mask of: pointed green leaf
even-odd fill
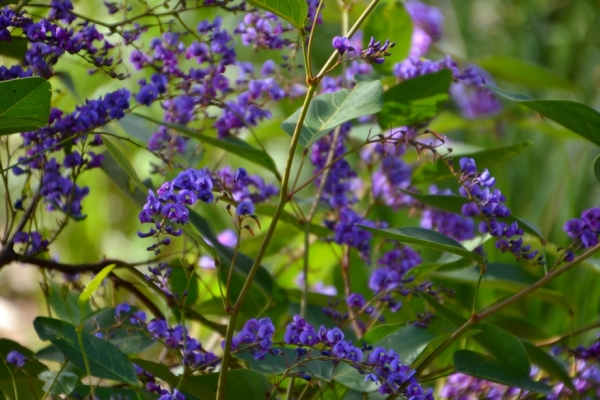
[[[443,109],[449,98],[449,88],[452,81],[452,75],[449,69],[445,69],[438,72],[421,76],[404,81],[397,85],[392,87],[385,92],[384,97],[383,107],[381,111],[377,116],[379,124],[384,130],[401,126],[414,125],[427,121],[435,116]]]
[[[134,367],[125,355],[113,345],[86,332],[80,332],[82,341],[80,345],[75,326],[60,320],[44,317],[37,317],[34,321],[34,327],[41,340],[48,340],[56,346],[66,358],[83,371],[87,371],[84,359],[84,352],[87,359],[92,376],[113,380],[137,386],[137,377]]]
[[[36,130],[47,125],[49,118],[51,94],[51,86],[49,82],[42,78],[36,77],[30,77],[0,82],[0,135]]]
[[[508,386],[515,387],[538,393],[549,394],[552,392],[551,387],[545,384],[534,381],[527,376],[522,376],[499,361],[468,350],[459,350],[454,353],[454,363],[456,372],[462,373]]]
[[[526,349],[532,363],[544,370],[551,377],[561,381],[574,392],[578,392],[577,391],[565,367],[554,357],[545,351],[537,347],[529,341],[523,341],[522,342]]]
[[[188,137],[193,138],[199,141],[224,150],[265,168],[274,174],[278,173],[275,163],[269,154],[262,150],[253,147],[244,141],[236,137],[230,137],[218,139],[195,131],[182,125],[168,123],[140,114],[135,113],[136,116],[169,128],[181,133]]]
[[[600,147],[600,113],[594,109],[584,104],[572,101],[564,100],[535,100],[525,95],[513,93],[493,87],[487,86],[491,90],[505,98],[525,106],[587,139]]]
[[[478,254],[468,250],[457,241],[440,233],[430,230],[416,227],[404,228],[379,229],[357,224],[361,228],[369,231],[376,235],[406,243],[410,243],[419,245],[437,250],[459,255],[472,260],[480,264],[484,262],[483,258]]]
[[[293,24],[297,29],[303,29],[308,13],[308,7],[306,1],[302,0],[248,0],[249,4],[267,11],[285,19]]]
[[[533,142],[529,141],[520,144],[486,150],[453,152],[445,159],[454,159],[456,166],[459,157],[466,157],[473,158],[480,169],[487,168],[492,165],[505,161],[515,156],[533,144]],[[451,172],[443,161],[438,160],[434,163],[426,163],[421,165],[413,172],[412,183],[417,184],[435,181],[445,179],[452,176]]]
[[[101,284],[104,280],[116,266],[114,264],[106,267],[101,270],[88,284],[83,292],[79,296],[78,302],[81,308],[83,308],[89,299]]]
[[[51,394],[56,395],[64,394],[68,395],[72,393],[80,379],[75,374],[67,372],[62,372],[59,374],[55,371],[43,371],[39,376],[40,379],[45,382],[43,390]]]
[[[343,123],[362,116],[378,113],[382,109],[383,91],[380,80],[372,82],[362,82],[356,85],[352,90],[342,89],[336,92],[315,96],[310,103],[300,134],[299,143],[303,146],[309,146],[317,141],[330,131]],[[301,109],[299,109],[281,124],[283,130],[292,136],[299,118]]]
[[[147,191],[147,189],[141,181],[135,170],[127,158],[109,138],[106,135],[102,137],[102,141],[113,158],[121,167],[125,171],[136,187],[143,191]]]
[[[399,356],[402,363],[409,365],[418,357],[431,341],[435,339],[438,336],[429,331],[412,325],[405,325],[403,328],[399,329],[376,342],[371,344],[375,347],[383,347],[387,349],[393,348]]]
[[[496,78],[521,86],[525,86],[533,88],[557,88],[571,90],[578,88],[574,83],[544,67],[519,59],[508,56],[498,55],[493,55],[477,60],[476,63]]]
[[[402,193],[406,194],[423,203],[455,214],[462,215],[462,206],[470,202],[468,199],[462,196],[454,195],[426,195],[399,189]],[[522,218],[511,215],[511,216],[504,218],[499,218],[499,220],[509,224],[514,222],[518,222],[520,228],[529,233],[538,237],[543,241],[545,240],[540,228],[532,222]],[[482,218],[476,215],[475,219],[481,220]]]
[[[393,0],[384,0],[379,3],[368,16],[365,22],[363,38],[364,46],[366,49],[372,36],[377,40],[395,42],[395,46],[387,51],[392,54],[387,57],[384,63],[380,64],[370,64],[378,71],[391,73],[395,64],[404,60],[408,57],[412,42],[413,30],[414,28],[412,19],[401,1]]]

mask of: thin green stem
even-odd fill
[[[479,290],[481,285],[482,278],[485,272],[486,268],[485,264],[481,264],[480,267],[480,272],[477,285],[475,291],[472,307],[472,315],[476,314],[476,303],[478,295]]]
[[[307,82],[312,82],[313,78],[311,63],[311,55],[312,43],[320,11],[325,0],[320,0],[320,1],[316,10],[311,28],[309,35],[308,45],[306,47],[306,51],[302,52],[305,54],[305,61],[307,73],[307,79],[306,77]],[[303,43],[303,47],[305,42],[304,37],[302,37]]]
[[[48,388],[45,392],[41,400],[45,400],[56,383],[57,382],[60,375],[62,373],[68,362],[69,361],[65,361],[61,366],[60,370],[57,372],[53,379]]]

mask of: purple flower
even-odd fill
[[[332,41],[332,45],[339,53],[343,55],[346,51],[355,51],[353,47],[351,47],[349,39],[346,37],[335,36]]]
[[[244,202],[240,202],[236,208],[236,214],[239,216],[243,216],[247,215],[252,214],[255,212],[255,208],[253,204],[247,201],[242,201]]]
[[[6,361],[11,364],[18,368],[22,368],[24,366],[27,359],[24,355],[15,350],[13,350],[8,353],[6,357]]]

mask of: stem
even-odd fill
[[[288,188],[293,160],[303,123],[307,113],[309,104],[316,90],[317,85],[316,83],[310,86],[305,98],[301,113],[292,138],[285,170],[283,176],[279,202],[274,214],[271,222],[249,273],[246,281],[236,301],[231,310],[230,314],[222,363],[222,368],[219,376],[217,394],[216,400],[220,400],[224,399],[226,381],[231,349],[231,343],[235,326],[235,322],[245,299],[249,292],[263,257],[266,251],[285,206],[288,201]]]
[[[484,275],[486,268],[485,264],[481,264],[480,267],[480,272],[479,277],[474,296],[473,300],[472,311],[472,316],[476,314],[475,308],[476,310],[476,304],[477,298],[481,283],[483,275]]]
[[[556,344],[564,340],[580,334],[593,329],[600,328],[600,321],[599,321],[573,331],[567,334],[557,337],[544,340],[536,343],[536,346],[540,347],[541,346],[551,346]]]
[[[313,77],[311,63],[311,55],[312,43],[315,29],[317,24],[318,16],[322,7],[324,0],[320,0],[320,1],[316,10],[310,32],[309,37],[307,48],[304,54],[306,55],[305,60],[307,75],[307,81],[312,83]],[[304,44],[304,36],[302,39]]]
[[[62,365],[60,369],[56,374],[50,385],[46,391],[45,392],[41,400],[45,400],[56,383],[57,382],[60,375],[62,373],[68,362],[66,360]]]

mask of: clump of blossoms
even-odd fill
[[[575,257],[574,251],[580,248],[584,249],[595,246],[599,243],[600,229],[600,207],[594,207],[583,212],[580,218],[575,218],[566,222],[563,229],[572,239],[572,243],[566,251],[564,258],[567,262],[572,261]]]
[[[475,224],[473,219],[464,217],[456,214],[439,210],[433,207],[424,206],[421,217],[420,226],[423,228],[435,230],[458,241],[462,241],[471,239],[475,237]],[[452,195],[451,189],[439,190],[436,185],[432,185],[429,189],[429,195]]]
[[[537,256],[538,250],[531,251],[531,245],[523,246],[523,231],[519,226],[518,222],[508,223],[501,221],[511,215],[510,211],[505,204],[506,199],[498,188],[494,188],[495,180],[486,169],[479,174],[474,160],[469,158],[461,158],[458,178],[461,185],[460,193],[471,201],[463,206],[462,211],[463,216],[483,218],[479,225],[479,232],[488,233],[496,239],[496,247],[503,252],[509,251],[519,259],[533,260]],[[534,262],[543,263],[541,256]]]

